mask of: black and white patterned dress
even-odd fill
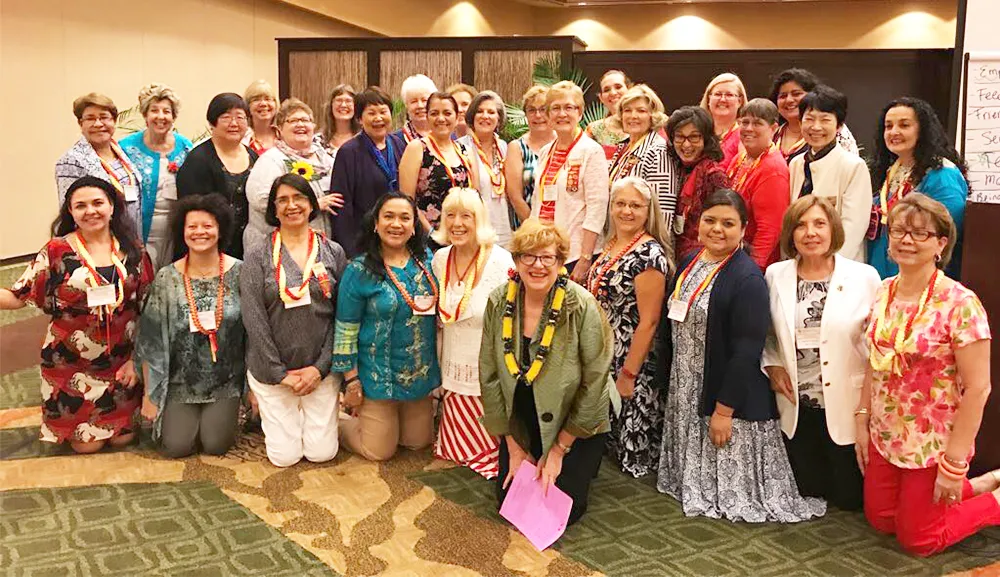
[[[816,409],[825,409],[821,373],[820,352],[818,348],[806,349],[796,348],[799,401],[802,405]],[[819,328],[821,324],[826,298],[829,291],[829,279],[818,281],[799,279],[797,285],[796,328]]]
[[[610,415],[611,433],[608,444],[608,451],[622,471],[638,478],[656,472],[663,426],[663,391],[653,384],[656,361],[654,343],[637,376],[633,398],[623,400],[620,416]],[[640,320],[635,288],[635,278],[646,270],[652,269],[668,275],[668,262],[664,250],[656,240],[650,239],[621,258],[617,266],[606,274],[598,288],[597,299],[607,316],[614,333],[614,352],[611,377],[617,379],[631,347],[632,337]],[[606,255],[593,264],[592,271],[598,271],[614,255]]]
[[[732,420],[732,436],[727,445],[720,449],[713,445],[708,432],[708,417],[702,415],[699,406],[702,398],[709,297],[715,283],[714,278],[692,305],[683,324],[672,320],[673,358],[665,412],[668,416],[664,430],[657,484],[658,490],[680,500],[686,516],[705,516],[745,522],[797,522],[825,514],[826,504],[822,499],[800,497],[786,453],[778,420],[758,421]],[[680,298],[686,301],[694,290],[719,263],[698,261],[683,282]]]

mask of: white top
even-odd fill
[[[494,244],[485,263],[479,283],[474,287],[467,304],[457,322],[443,325],[439,332],[439,360],[443,388],[458,394],[480,396],[479,371],[479,357],[485,309],[491,292],[508,280],[508,271],[515,267],[512,255],[506,250]],[[432,269],[441,284],[442,305],[448,312],[454,311],[464,292],[464,286],[456,283],[446,287],[444,281],[448,258],[452,247],[448,246],[437,251],[432,258]]]
[[[568,233],[570,240],[570,249],[566,262],[574,262],[581,257],[583,234],[584,230],[596,233],[598,237],[594,247],[596,252],[603,244],[603,232],[609,211],[610,193],[610,182],[608,162],[602,146],[584,134],[570,152],[566,162],[556,178],[554,195],[556,203],[554,223]],[[541,149],[535,175],[535,184],[532,199],[532,217],[539,217],[543,200],[548,200],[547,193],[541,184],[549,150],[555,145],[555,141]]]
[[[865,262],[866,251],[865,240],[870,218],[873,196],[870,174],[864,160],[840,146],[835,146],[824,157],[810,163],[813,186],[812,194],[825,197],[833,203],[842,220],[845,240],[839,254],[858,262]],[[791,202],[797,200],[805,179],[805,154],[799,154],[789,164]]]
[[[458,139],[459,143],[463,144],[468,152],[470,160],[476,164],[479,178],[478,189],[488,212],[490,224],[498,235],[498,245],[505,248],[509,247],[512,235],[506,194],[505,190],[499,195],[494,194],[487,167],[478,154],[471,133]],[[498,138],[498,146],[499,154],[504,154],[507,148],[506,143]]]
[[[162,199],[169,200],[177,200],[176,175],[168,170],[170,162],[165,156],[161,156],[159,166],[157,189],[158,189],[157,197],[157,201]]]

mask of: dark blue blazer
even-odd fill
[[[750,421],[777,420],[778,414],[774,394],[760,364],[770,319],[769,293],[763,276],[758,266],[745,251],[740,250],[717,275],[709,300],[706,334],[703,391],[700,407],[703,415],[711,416],[717,402],[734,409],[734,417]],[[669,385],[671,362],[685,362],[685,359],[672,360],[671,322],[668,318],[669,302],[665,302],[659,329],[659,342],[657,379],[662,379],[663,386]],[[678,273],[668,280],[666,293],[668,301],[673,292],[679,274],[697,254],[684,258],[677,269]]]

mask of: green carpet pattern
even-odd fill
[[[41,377],[39,367],[36,366],[0,376],[0,409],[5,409],[38,406],[41,400]]]
[[[66,443],[58,445],[41,441],[39,437],[40,426],[18,427],[6,429],[0,429],[0,461],[4,461],[62,456],[78,456]],[[142,452],[148,453],[155,452],[155,446],[147,430],[139,437],[139,441],[120,448],[108,448],[103,451],[124,451],[137,453]]]
[[[207,482],[181,482],[157,484],[98,485],[86,487],[21,490],[0,493],[0,563],[7,575],[58,576],[78,575],[171,576],[257,575],[271,577],[330,576],[335,574],[316,558]]]
[[[32,306],[25,306],[24,308],[13,311],[0,311],[0,326],[11,324],[18,321],[27,319],[42,314],[40,310]],[[12,265],[0,266],[0,287],[9,289],[13,284],[23,273],[28,263]]]
[[[790,577],[795,576],[836,577],[871,576],[936,576],[981,566],[1000,559],[1000,528],[988,529],[931,559],[921,559],[904,554],[892,538],[879,534],[869,527],[861,514],[832,510],[822,519],[798,524],[756,524],[733,523],[700,517],[685,517],[676,501],[657,492],[651,479],[636,480],[625,476],[606,463],[591,488],[591,500],[585,518],[568,530],[555,547],[560,553],[613,577],[716,576]],[[446,470],[419,473],[414,476],[444,498],[499,522],[505,522],[496,511],[494,488],[469,469],[460,467]]]

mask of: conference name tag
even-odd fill
[[[312,304],[311,303],[311,294],[309,290],[306,290],[301,299],[289,301],[291,302],[286,301],[284,304],[286,309],[292,309]]]
[[[203,329],[207,331],[215,330],[217,328],[214,310],[198,311],[198,319]],[[199,332],[194,323],[194,319],[189,314],[189,320],[190,332],[194,333]]]
[[[139,190],[138,186],[129,184],[131,185],[125,185],[124,190],[124,194],[126,202],[135,202],[139,200]]]
[[[806,328],[796,328],[796,349],[815,349],[820,347],[820,327],[810,327]]]
[[[679,322],[684,322],[688,313],[689,308],[689,304],[685,301],[673,299],[675,300],[671,300],[668,312],[668,319]]]
[[[413,299],[415,307],[414,314],[428,316],[437,314],[436,307],[436,301],[434,295],[416,295]]]
[[[556,185],[547,185],[543,187],[542,201],[549,202],[554,202],[558,200],[558,191]]]
[[[117,300],[116,295],[115,285],[109,284],[96,287],[87,287],[87,306],[91,308],[111,305],[115,305]]]

